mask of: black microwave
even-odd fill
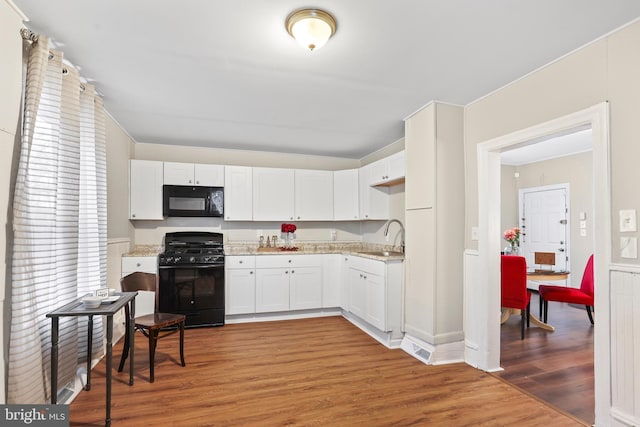
[[[224,187],[218,187],[188,186],[168,185],[163,185],[163,215],[166,217],[222,217],[223,213]]]

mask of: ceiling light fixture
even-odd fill
[[[322,47],[336,31],[337,27],[335,18],[327,12],[319,9],[301,9],[293,12],[286,18],[285,25],[288,33],[302,46],[312,51]]]

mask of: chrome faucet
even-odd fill
[[[400,220],[396,219],[391,219],[386,222],[384,230],[384,236],[387,237],[389,232],[389,228],[391,224],[391,223],[395,222],[398,223],[401,228],[401,250],[403,254],[405,251],[405,229],[403,225]]]

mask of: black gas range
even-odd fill
[[[181,313],[186,315],[185,325],[189,327],[204,326],[219,326],[224,325],[224,263],[224,256],[223,237],[222,233],[202,232],[174,232],[165,234],[164,251],[158,258],[159,274],[158,309],[162,312]]]

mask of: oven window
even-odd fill
[[[181,197],[169,197],[169,209],[176,211],[204,211],[206,204],[206,198]]]

